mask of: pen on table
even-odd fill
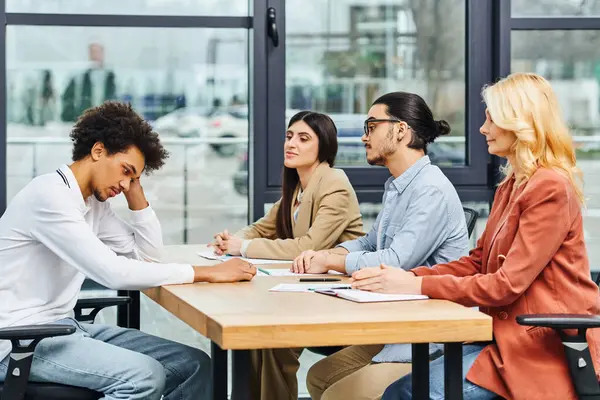
[[[267,275],[271,275],[272,274],[268,271],[264,269],[257,267],[257,269],[261,272],[262,272]]]
[[[324,289],[316,288],[311,288],[307,289],[310,291],[323,290],[349,290],[353,289],[349,286],[341,286],[339,287],[329,287]]]
[[[300,278],[299,281],[302,282],[337,282],[342,280],[338,278],[337,278]]]

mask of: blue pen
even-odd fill
[[[343,286],[339,287],[335,287],[319,288],[309,288],[308,290],[312,291],[321,290],[348,290],[352,289],[351,286]]]

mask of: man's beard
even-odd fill
[[[94,189],[94,196],[99,202],[103,202],[107,200],[107,197],[103,196],[100,191],[96,189],[95,191]]]
[[[379,154],[373,158],[369,159],[368,157],[367,160],[368,164],[374,166],[384,166],[385,164],[386,159],[384,155],[380,153],[381,154]]]
[[[369,159],[367,155],[367,161],[369,165],[384,166],[387,158],[395,152],[396,148],[394,144],[393,137],[393,129],[391,126],[386,135],[385,142],[382,144],[381,149],[377,155]]]

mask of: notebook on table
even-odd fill
[[[321,294],[337,297],[348,300],[361,303],[380,302],[402,301],[419,300],[424,300],[428,299],[428,296],[422,295],[400,294],[387,294],[370,292],[361,290],[351,289],[318,289],[314,292]]]
[[[293,283],[282,283],[273,287],[268,291],[275,292],[314,292],[318,290],[328,290],[339,288],[350,289],[350,285],[338,283],[301,283],[297,284]]]

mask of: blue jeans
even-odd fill
[[[77,330],[71,335],[44,339],[37,346],[34,353],[30,377],[31,381],[56,383],[87,388],[103,393],[106,400],[121,399],[136,400],[140,399],[157,400],[164,396],[164,400],[208,399],[211,393],[210,357],[201,350],[154,336],[135,330],[112,326],[80,323],[70,318],[56,322],[74,326]],[[9,356],[0,362],[0,382],[6,377]]]
[[[463,367],[463,400],[485,400],[498,398],[498,395],[470,382],[465,378],[468,371],[481,351],[486,346],[478,345],[465,345],[463,348],[463,357],[462,361]],[[430,363],[430,398],[434,400],[440,400],[444,399],[444,358],[443,356]],[[383,395],[382,400],[412,400],[412,376],[409,374],[391,384],[386,390]]]

